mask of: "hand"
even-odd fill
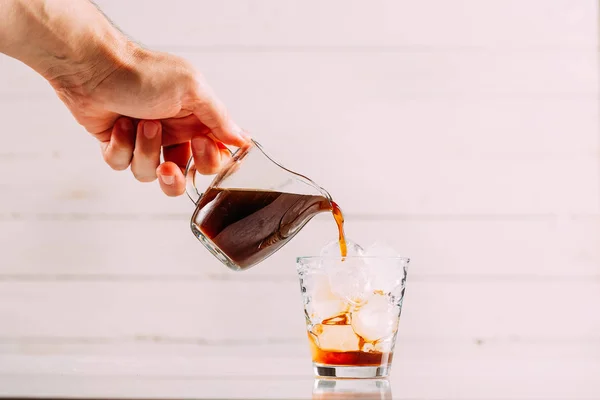
[[[180,196],[185,189],[184,169],[192,153],[198,172],[205,174],[214,174],[231,155],[224,145],[241,146],[249,139],[230,118],[224,106],[216,97],[201,75],[186,61],[173,55],[145,50],[128,43],[121,56],[110,53],[101,56],[85,80],[78,77],[76,85],[67,79],[50,80],[58,95],[81,125],[98,140],[106,163],[115,170],[123,170],[129,167],[136,179],[142,182],[150,182],[159,177],[160,186],[164,193],[170,196]],[[160,163],[161,148],[165,163]]]
[[[129,167],[139,181],[148,182],[160,177],[160,186],[167,195],[174,196],[182,194],[185,186],[182,171],[192,153],[198,171],[207,174],[216,172],[229,155],[225,145],[242,146],[248,139],[229,117],[225,109],[201,76],[188,62],[172,55],[145,50],[131,42],[109,22],[89,0],[2,0],[0,6],[0,52],[22,61],[47,79],[81,125],[100,141],[105,161],[114,169],[121,170]],[[160,164],[161,149],[165,163]]]

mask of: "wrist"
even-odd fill
[[[43,64],[40,73],[55,89],[61,89],[76,90],[89,93],[115,71],[130,67],[133,63],[136,54],[139,50],[137,45],[131,42],[118,32],[107,32],[100,34],[93,32],[83,38],[78,46],[73,46],[67,54],[49,54]]]
[[[114,70],[128,64],[130,56],[135,53],[135,46],[109,22],[99,10],[88,0],[0,0],[0,11],[6,11],[0,15],[8,17],[0,25],[0,51],[24,62],[50,82],[53,87],[67,89],[93,87],[95,83],[100,81]]]

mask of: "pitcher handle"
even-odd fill
[[[202,196],[195,184],[195,177],[197,172],[193,158],[194,157],[190,157],[186,167],[185,175],[186,183],[186,193],[190,199],[196,205]]]
[[[186,188],[186,193],[190,199],[194,204],[197,204],[203,194],[198,189],[195,183],[196,174],[197,170],[192,156],[188,161],[185,172]],[[226,148],[229,152],[232,157],[234,153],[228,148]]]

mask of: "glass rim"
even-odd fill
[[[368,259],[391,260],[395,260],[402,261],[406,263],[410,263],[410,258],[402,256],[377,256],[375,255],[371,256],[367,255],[361,256],[356,256],[348,256],[344,257],[340,256],[302,256],[296,257],[296,262],[298,263],[302,261],[321,260],[331,260],[336,259],[334,260],[351,259]]]

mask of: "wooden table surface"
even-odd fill
[[[148,349],[131,347],[113,348],[113,354],[100,354],[101,345],[96,356],[88,347],[86,356],[80,355],[75,345],[63,350],[63,355],[45,355],[42,347],[37,347],[37,355],[3,354],[0,358],[0,394],[5,397],[145,398],[162,399],[192,398],[201,399],[302,399],[335,398],[353,386],[360,394],[372,390],[365,381],[344,381],[335,389],[313,389],[319,386],[313,376],[306,343],[283,343],[248,346],[238,345],[206,348],[191,345],[175,346],[165,344],[163,349],[152,354]],[[389,382],[393,399],[490,400],[506,399],[587,400],[600,398],[600,343],[583,342],[578,345],[556,343],[469,343],[460,341],[435,344],[429,341],[420,342],[400,339]],[[332,384],[320,384],[330,388]]]

